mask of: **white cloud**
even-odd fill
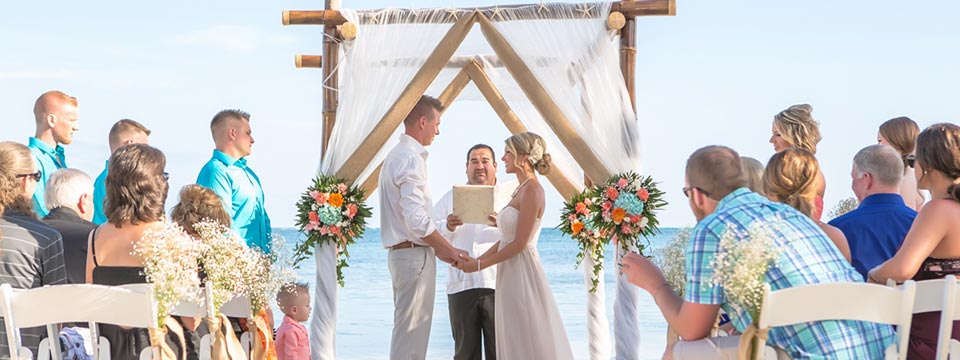
[[[258,49],[262,45],[266,43],[291,43],[293,39],[286,36],[270,36],[259,31],[253,27],[230,25],[214,25],[214,26],[179,35],[173,39],[173,43],[184,45],[206,45],[215,46],[227,51],[244,52],[252,52]]]

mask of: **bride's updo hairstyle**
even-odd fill
[[[778,134],[792,146],[798,148],[808,151],[812,154],[816,154],[817,145],[822,139],[818,123],[812,116],[812,106],[805,104],[799,104],[782,111],[775,116],[773,125]]]
[[[545,150],[545,141],[538,135],[531,132],[524,132],[512,136],[505,141],[506,146],[509,151],[516,155],[514,166],[523,167],[519,155],[526,155],[527,160],[535,171],[542,175],[547,175],[550,171],[552,167],[551,156]]]
[[[816,194],[815,183],[819,169],[818,163],[813,154],[806,150],[795,148],[789,148],[773,155],[767,165],[763,177],[763,187],[766,194],[771,200],[781,202],[796,209],[805,215],[811,218],[815,208],[814,201]]]

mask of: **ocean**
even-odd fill
[[[336,341],[337,359],[388,359],[392,327],[393,307],[391,280],[387,266],[387,251],[381,247],[378,229],[369,229],[361,240],[350,248],[349,268],[344,269],[345,287],[340,289]],[[538,247],[539,253],[576,359],[588,359],[586,304],[587,289],[584,282],[582,269],[576,267],[577,244],[554,228],[542,229]],[[453,357],[454,345],[451,333],[445,288],[447,271],[446,263],[437,262],[437,281],[434,313],[427,359],[449,359]],[[641,290],[639,303],[640,351],[642,359],[661,359],[665,344],[666,323],[651,297]],[[613,307],[616,290],[612,249],[607,249],[605,256],[606,303],[612,339]],[[315,266],[309,258],[302,263],[298,273],[302,280],[315,284]],[[668,228],[649,240],[654,249],[661,247],[673,237],[678,229]],[[294,229],[278,229],[291,245],[301,235]]]

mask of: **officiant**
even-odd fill
[[[447,288],[450,321],[455,345],[455,360],[481,360],[484,352],[487,360],[496,358],[495,343],[494,309],[496,274],[496,267],[490,267],[479,272],[465,273],[453,266],[449,266]],[[465,204],[454,204],[454,190],[450,190],[434,205],[434,217],[437,221],[437,227],[444,237],[449,240],[454,247],[468,252],[472,258],[479,257],[498,241],[500,236],[497,228],[489,223],[464,223],[458,213],[483,211],[479,209],[461,209],[455,207],[470,206]],[[494,150],[486,144],[477,144],[470,148],[467,153],[466,172],[468,185],[492,187],[493,209],[498,211],[509,202],[510,196],[517,186],[516,180],[498,184],[496,176],[497,166]],[[470,204],[476,206],[483,201]]]

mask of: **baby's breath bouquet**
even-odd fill
[[[213,309],[218,315],[221,307],[238,294],[245,293],[247,285],[244,278],[236,276],[237,269],[241,269],[247,262],[244,256],[249,256],[247,248],[237,234],[229,228],[215,221],[205,219],[199,223],[195,224],[194,228],[204,245],[200,260],[206,275],[205,286],[210,287],[212,293]]]
[[[686,249],[693,230],[689,227],[685,227],[678,230],[669,243],[655,252],[653,260],[660,267],[667,282],[677,293],[681,297],[683,297],[687,278],[686,273]]]
[[[167,315],[182,301],[197,301],[197,289],[200,283],[198,273],[198,260],[201,250],[201,243],[193,239],[176,224],[165,222],[160,229],[146,231],[140,241],[134,243],[133,255],[142,259],[144,263],[144,271],[147,281],[152,284],[153,296],[157,306],[157,328],[162,330]]]
[[[767,272],[774,264],[779,251],[771,230],[776,224],[767,224],[753,223],[745,233],[742,229],[736,229],[732,226],[728,227],[721,237],[719,244],[719,248],[714,260],[714,273],[710,283],[715,286],[722,286],[727,301],[733,308],[748,312],[754,321],[758,320]]]
[[[836,218],[849,212],[856,209],[859,205],[858,201],[855,197],[850,197],[840,201],[832,208],[827,217],[830,219]]]
[[[296,281],[297,277],[293,270],[293,261],[286,247],[284,237],[274,234],[270,254],[265,254],[256,249],[246,247],[239,271],[245,285],[243,293],[250,300],[252,312],[258,314],[268,306],[271,300],[275,298],[281,287],[288,283]]]

